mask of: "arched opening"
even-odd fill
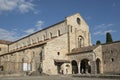
[[[85,46],[84,45],[84,38],[81,36],[79,36],[78,39],[78,48]]]
[[[81,67],[80,65],[80,71],[82,74],[91,73],[91,68],[90,61],[88,59],[85,59],[81,60],[81,65],[80,63]]]
[[[100,71],[100,66],[101,62],[99,58],[97,58],[96,61],[96,66],[97,72],[99,75]]]
[[[78,66],[76,61],[74,60],[70,63],[72,63],[72,74],[77,74],[78,72]]]

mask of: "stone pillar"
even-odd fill
[[[82,74],[80,72],[80,66],[81,66],[79,61],[78,66],[78,74]]]
[[[96,74],[96,61],[91,61],[91,74]]]

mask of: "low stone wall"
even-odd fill
[[[0,77],[7,76],[26,76],[26,72],[15,72],[17,73],[13,72],[15,73],[11,72],[0,71]]]

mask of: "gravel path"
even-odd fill
[[[78,77],[64,76],[27,76],[23,77],[0,77],[0,80],[120,80],[120,79],[110,79],[100,78],[102,79],[98,78],[82,78]]]

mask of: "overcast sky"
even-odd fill
[[[112,35],[114,41],[120,40],[120,0],[0,0],[0,39],[8,40],[13,41],[18,39],[22,37],[32,33],[56,23],[63,20],[68,16],[79,12],[86,21],[90,28],[91,36],[92,43],[95,44],[96,42],[96,40],[100,40],[103,44],[104,43],[106,38],[105,36],[106,32],[110,32]]]

